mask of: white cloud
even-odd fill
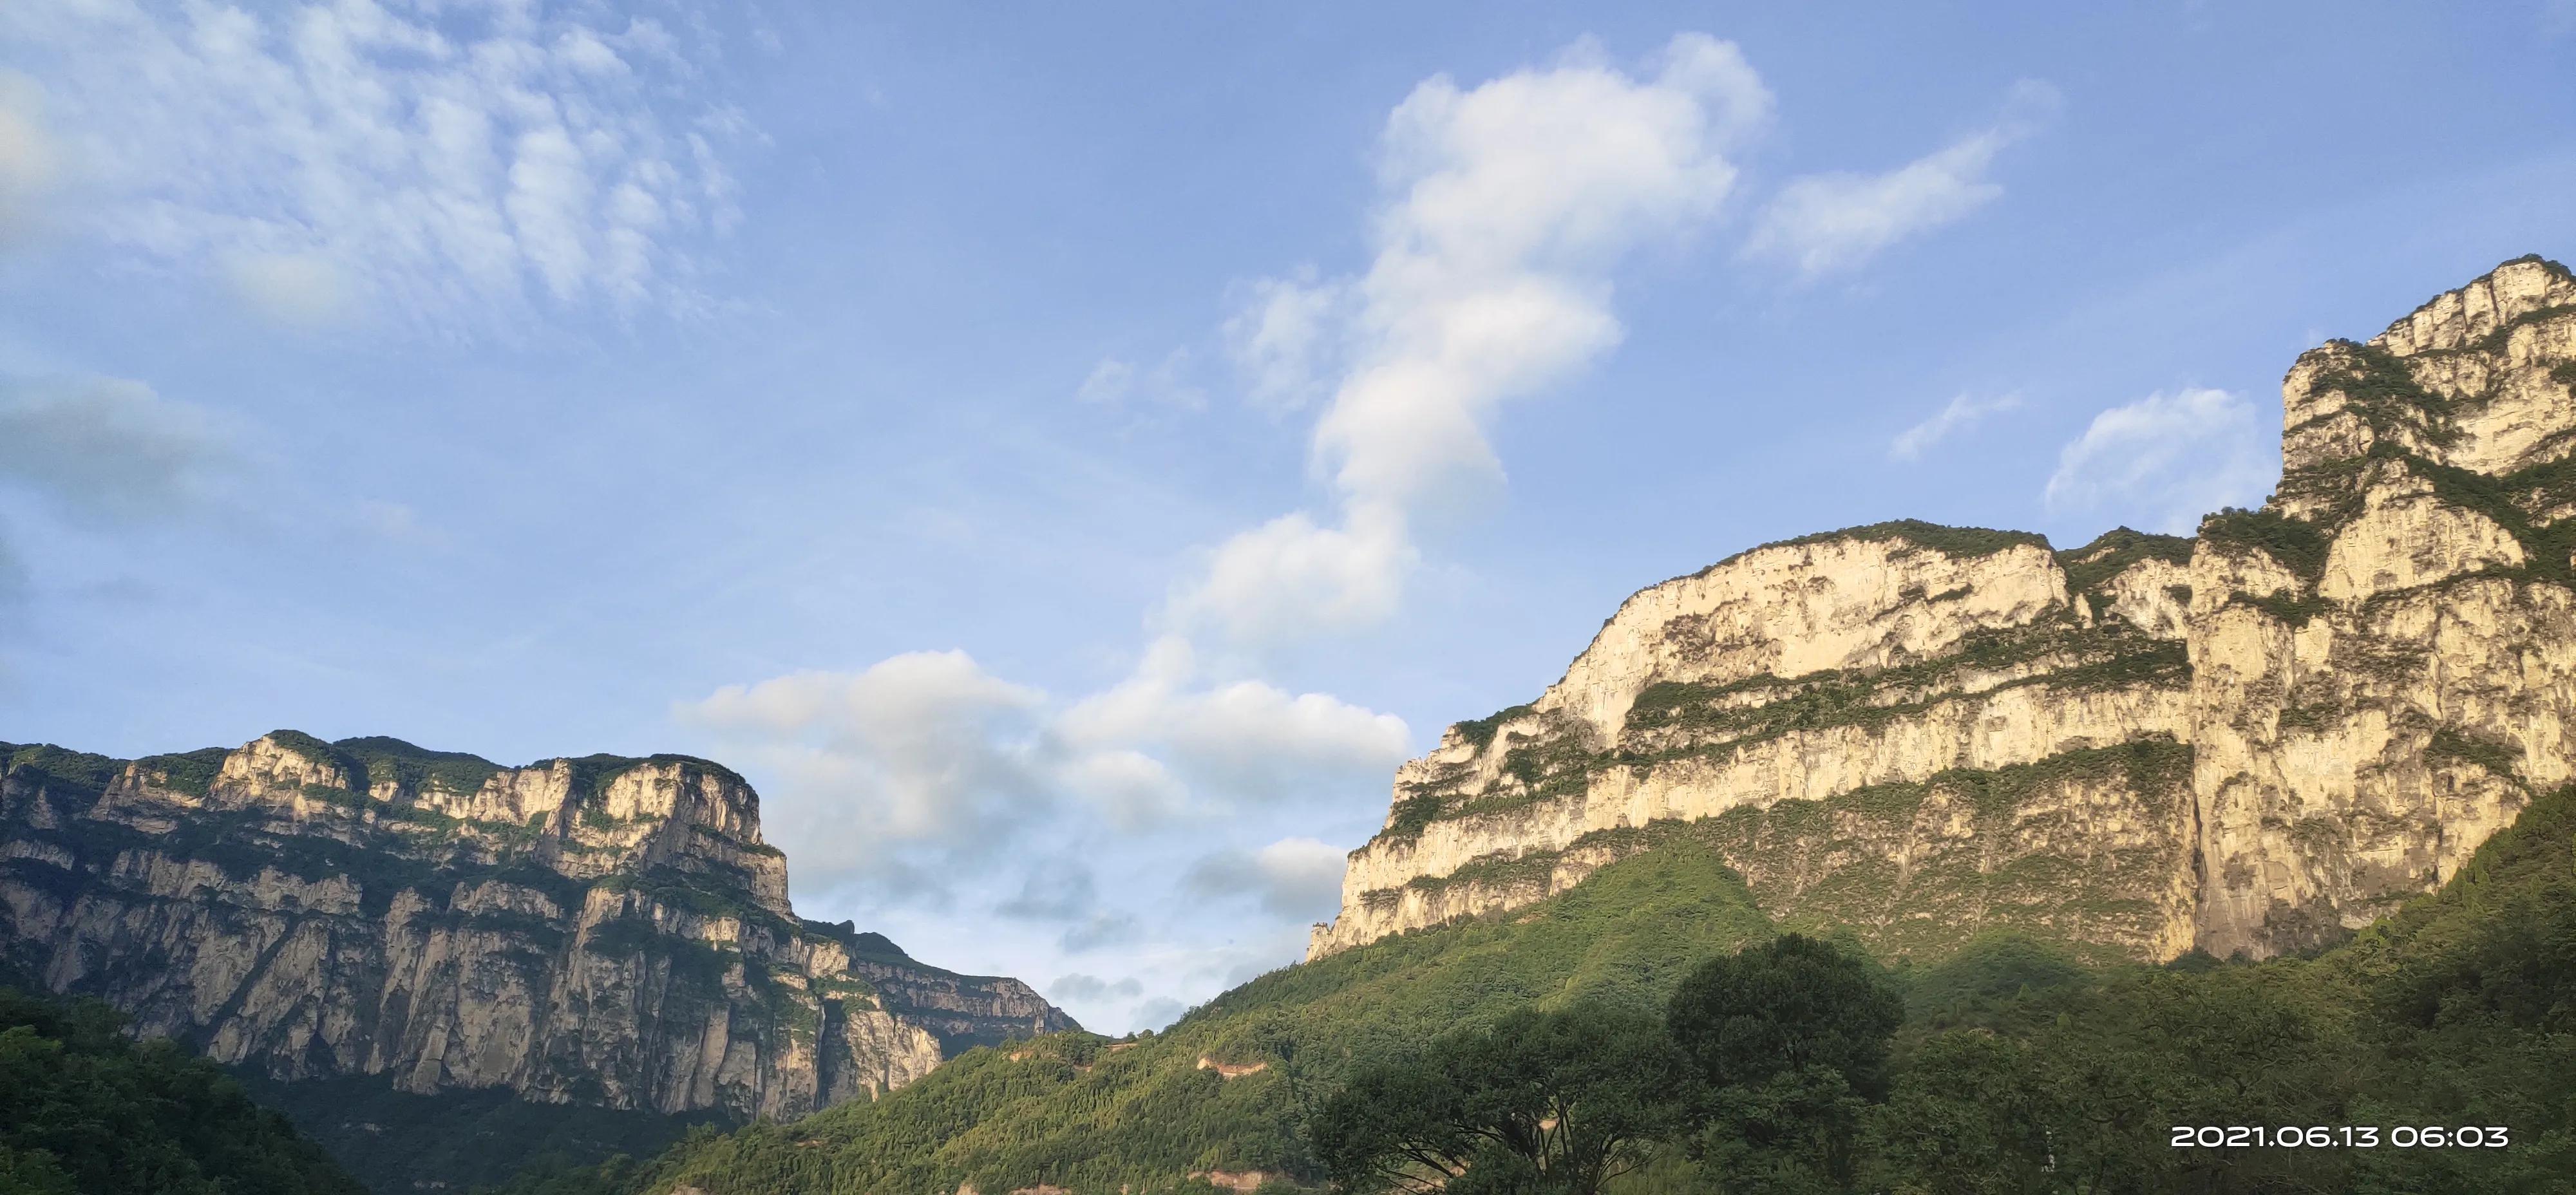
[[[146,7],[126,0],[33,0],[0,6],[0,40],[45,51],[28,57],[46,90],[67,193],[66,223],[148,264],[216,278],[263,315],[306,324],[358,310],[441,327],[492,326],[541,306],[685,304],[692,246],[734,220],[733,184],[714,138],[739,123],[683,97],[694,72],[682,47],[656,22],[634,20],[620,32],[590,26],[585,7],[384,5],[368,0],[298,4],[258,13],[206,4]],[[14,155],[13,105],[0,104],[0,173]]]
[[[1954,397],[1941,411],[1898,434],[1889,445],[1889,457],[1898,460],[1917,460],[1927,450],[1957,432],[1962,431],[1989,416],[2018,409],[2022,404],[2019,394],[2007,394],[1989,399],[1982,399],[1963,393]]]
[[[994,678],[963,652],[919,652],[893,657],[859,673],[805,672],[723,689],[674,710],[678,717],[723,736],[729,750],[783,778],[767,807],[783,841],[795,841],[800,874],[828,882],[863,875],[918,875],[948,860],[989,858],[1045,819],[1087,812],[1126,831],[1310,792],[1320,785],[1381,779],[1410,749],[1404,721],[1314,693],[1291,694],[1260,682],[1202,683],[1183,643],[1167,639],[1130,680],[1057,711],[1041,691]],[[1004,911],[1071,917],[1089,910],[1089,877],[1073,863],[1041,863],[1035,869],[1054,868],[1049,888],[1012,897]]]
[[[1327,916],[1336,908],[1347,859],[1345,852],[1312,838],[1294,837],[1276,841],[1254,852],[1228,851],[1205,856],[1184,876],[1183,887],[1194,894],[1215,899],[1249,897],[1277,916],[1309,921]]]
[[[1259,681],[1198,684],[1188,645],[1175,637],[1159,641],[1133,677],[1074,705],[1056,722],[1057,735],[1087,755],[1144,749],[1165,758],[1194,791],[1221,805],[1274,800],[1292,796],[1300,786],[1377,780],[1401,763],[1410,750],[1410,732],[1401,718],[1360,708],[1322,693],[1293,694]]]
[[[1210,625],[1238,639],[1273,642],[1380,620],[1394,611],[1416,556],[1407,527],[1424,508],[1460,504],[1501,478],[1483,427],[1500,403],[1547,387],[1617,343],[1622,333],[1610,306],[1609,270],[1631,250],[1686,233],[1715,213],[1737,179],[1726,153],[1769,120],[1772,98],[1735,46],[1701,34],[1681,34],[1639,75],[1611,66],[1592,45],[1578,45],[1554,66],[1520,71],[1465,89],[1443,75],[1422,83],[1391,113],[1378,149],[1381,205],[1373,220],[1374,261],[1360,277],[1317,282],[1305,277],[1256,283],[1226,332],[1258,402],[1289,406],[1310,392],[1321,363],[1341,363],[1311,445],[1315,466],[1330,478],[1341,511],[1333,523],[1297,512],[1241,534],[1217,550],[1207,576],[1181,587],[1171,607],[1184,625]]]
[[[1174,350],[1152,369],[1142,370],[1121,358],[1105,358],[1095,366],[1077,390],[1077,399],[1087,403],[1115,406],[1137,401],[1184,410],[1197,410],[1205,407],[1205,391],[1189,380],[1190,354],[1185,350]]]
[[[1762,212],[1745,248],[1749,255],[1787,261],[1810,277],[1851,269],[1903,239],[1961,219],[2002,194],[2002,186],[1985,177],[1998,152],[2031,134],[2053,113],[2059,101],[2056,91],[2044,82],[2024,81],[2016,86],[1999,122],[1885,174],[1831,173],[1804,176],[1788,181]]]
[[[1352,289],[1346,281],[1316,282],[1312,268],[1303,268],[1289,278],[1258,279],[1242,288],[1236,311],[1225,322],[1222,330],[1228,351],[1246,381],[1249,399],[1257,407],[1282,412],[1304,407],[1321,396],[1327,374],[1338,367],[1336,330],[1348,318]]]
[[[908,653],[889,658],[859,673],[801,672],[746,686],[734,684],[676,710],[683,719],[719,732],[787,778],[769,808],[782,840],[797,843],[800,867],[830,877],[868,871],[890,862],[890,852],[907,844],[969,855],[998,846],[1013,825],[1047,800],[1040,782],[1035,715],[1042,693],[992,677],[962,651]]]
[[[41,90],[31,78],[0,71],[0,249],[26,236],[36,224],[39,198],[51,188],[58,170],[58,153],[41,120]]]
[[[77,517],[122,519],[173,514],[203,497],[212,478],[233,458],[229,442],[203,408],[161,397],[141,382],[108,378],[34,379],[0,377],[0,481],[33,489]]]
[[[2186,389],[2170,394],[2162,392],[2097,414],[2083,435],[2064,446],[2043,497],[2051,513],[2101,512],[2118,521],[2176,534],[2191,534],[2201,515],[2227,505],[2257,505],[2278,475],[2277,461],[2270,454],[2277,439],[2251,402],[2216,389]]]
[[[1341,527],[1320,526],[1303,511],[1285,515],[1229,539],[1210,556],[1204,571],[1175,589],[1170,616],[1179,627],[1215,629],[1236,642],[1272,643],[1317,633],[1353,630],[1380,623],[1398,610],[1406,582],[1421,558],[1399,514],[1381,505],[1357,508]]]

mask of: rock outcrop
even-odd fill
[[[411,1092],[503,1087],[536,1102],[783,1118],[903,1085],[963,1046],[1073,1026],[1016,980],[960,976],[913,962],[880,936],[797,919],[788,902],[784,856],[761,838],[756,793],[735,773],[688,757],[554,759],[516,769],[381,738],[328,743],[283,730],[238,748],[120,761],[53,748],[0,746],[0,949],[11,966],[56,991],[101,997],[131,1014],[137,1031],[185,1040],[220,1062],[250,1066],[281,1080],[376,1074]]]
[[[1401,768],[1385,829],[1351,856],[1339,916],[1313,932],[1309,958],[1394,933],[1532,903],[1639,849],[1713,849],[1785,920],[1853,929],[1893,953],[1940,952],[1989,927],[2039,932],[2108,955],[2162,960],[2194,949],[2262,957],[2334,937],[2443,881],[2537,790],[2568,782],[2576,752],[2576,282],[2563,266],[2529,257],[2437,298],[2366,344],[2336,341],[2303,355],[2285,380],[2284,478],[2264,509],[2212,514],[2192,539],[2118,531],[2066,553],[2034,535],[1895,522],[1768,545],[1635,594],[1537,701],[1449,729],[1436,751]]]

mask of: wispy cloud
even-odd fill
[[[120,0],[32,0],[0,6],[0,36],[44,90],[64,227],[99,238],[140,261],[215,280],[256,313],[307,326],[366,312],[455,329],[542,308],[684,306],[695,269],[691,246],[739,219],[724,152],[745,133],[738,114],[679,95],[677,83],[697,78],[689,42],[649,17],[606,20],[596,8],[530,5],[386,7],[369,0],[300,4],[255,12],[213,5],[145,6]],[[36,127],[0,87],[0,205],[7,205]]]
[[[2018,409],[2022,404],[2019,394],[2006,394],[1985,400],[1962,392],[1934,415],[1902,431],[1891,441],[1888,452],[1891,459],[1908,461],[1920,459],[1923,453],[1954,434],[1963,431],[1990,416]]]
[[[1609,270],[1635,248],[1686,233],[1714,215],[1738,178],[1728,153],[1769,121],[1773,98],[1734,45],[1704,35],[1681,34],[1637,74],[1611,64],[1592,44],[1578,44],[1553,66],[1515,72],[1466,89],[1443,75],[1420,84],[1389,116],[1378,151],[1381,205],[1372,222],[1375,258],[1360,276],[1317,281],[1307,274],[1255,284],[1226,332],[1257,401],[1284,407],[1316,392],[1321,369],[1340,369],[1311,441],[1313,465],[1330,480],[1338,508],[1327,517],[1294,512],[1242,533],[1213,551],[1204,574],[1177,587],[1170,609],[1179,630],[1212,630],[1238,640],[1275,641],[1377,621],[1392,613],[1418,557],[1409,527],[1426,508],[1461,503],[1501,478],[1483,426],[1501,403],[1545,389],[1619,342],[1622,330],[1610,306]]]
[[[1151,367],[1141,368],[1122,358],[1110,357],[1099,362],[1076,390],[1076,398],[1086,403],[1107,406],[1138,404],[1189,411],[1205,408],[1207,392],[1191,380],[1191,354],[1185,349],[1174,349]]]
[[[1853,269],[1902,240],[1956,221],[2002,195],[2003,187],[1986,177],[1998,152],[2041,128],[2060,105],[2059,93],[2045,82],[2025,81],[2017,85],[1997,122],[1901,167],[1879,174],[1841,172],[1807,175],[1789,180],[1763,209],[1744,247],[1749,256],[1784,261],[1809,278]]]
[[[2278,461],[2269,454],[2276,438],[2250,402],[2223,390],[2198,388],[2154,395],[2098,413],[2081,436],[2065,445],[2043,494],[2051,513],[2100,513],[2112,520],[2175,534],[2191,534],[2201,515],[2227,505],[2255,505],[2268,493],[2278,473]]]

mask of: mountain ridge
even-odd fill
[[[2335,340],[2301,355],[2284,380],[2282,483],[2263,509],[2215,511],[2189,539],[2117,529],[2071,550],[2031,533],[1894,520],[1767,543],[1633,593],[1538,699],[1450,727],[1436,750],[1400,768],[1381,832],[1351,855],[1339,914],[1312,933],[1310,959],[1384,935],[1519,906],[1573,885],[1666,822],[1721,821],[1702,833],[1775,909],[1935,953],[1988,925],[2021,928],[2139,959],[2298,950],[2367,924],[2396,899],[2434,887],[2534,791],[2566,777],[2576,590],[2576,276],[2532,255],[2437,296],[2366,343]],[[2122,783],[2063,786],[1989,824],[1964,791],[2013,784],[2012,769],[2084,770],[2090,751],[2173,745],[2186,769],[2152,768]],[[2103,916],[2069,918],[2048,890],[2064,881]]]
[[[381,1074],[404,1092],[504,1088],[527,1100],[680,1113],[787,1116],[897,1088],[963,1048],[1076,1026],[1018,980],[962,975],[916,962],[881,936],[797,918],[787,896],[784,855],[760,836],[757,793],[729,767],[686,755],[557,757],[514,768],[375,735],[330,742],[282,729],[238,747],[117,760],[40,745],[6,747],[0,811],[0,952],[56,992],[101,996],[133,1016],[139,1033],[180,1038],[217,1060],[281,1080]]]

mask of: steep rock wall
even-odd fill
[[[1399,769],[1386,827],[1350,857],[1339,916],[1313,931],[1310,958],[1394,933],[1530,904],[1627,852],[1660,846],[1718,851],[1782,917],[1855,928],[1891,950],[1938,952],[1991,925],[2034,929],[2106,953],[2161,960],[2194,948],[2266,956],[2367,924],[2395,901],[2437,885],[2537,790],[2568,778],[2576,684],[2576,466],[2576,282],[2556,264],[2525,258],[2438,298],[2365,345],[2336,341],[2302,356],[2285,381],[2284,482],[2265,509],[2214,514],[2191,541],[2119,530],[2064,554],[2034,535],[1896,522],[1769,545],[1637,593],[1537,701],[1451,728],[1436,751]]]
[[[187,1040],[219,1062],[251,1065],[280,1080],[378,1074],[406,1092],[503,1087],[540,1102],[784,1117],[905,1084],[942,1060],[942,1043],[1069,1027],[1071,1022],[1014,980],[956,976],[917,964],[858,961],[873,935],[797,920],[788,902],[784,857],[760,838],[757,794],[730,770],[687,757],[563,759],[513,769],[381,738],[328,743],[280,731],[238,748],[121,762],[48,747],[8,748],[0,790],[0,947],[14,966],[57,991],[102,997],[130,1013],[139,1032]],[[928,1024],[886,992],[921,982],[947,986],[954,1006]]]

